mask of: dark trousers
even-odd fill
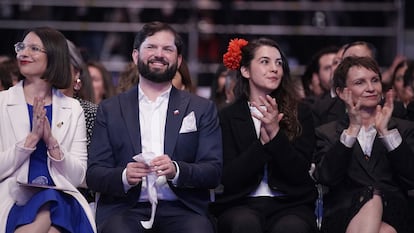
[[[156,212],[154,223],[152,229],[144,229],[139,221],[146,221],[150,219],[151,211],[151,204],[147,202],[143,203],[139,202],[133,207],[113,216],[109,217],[99,230],[100,233],[115,233],[119,232],[126,233],[213,233],[213,227],[210,220],[207,216],[203,216],[193,211],[178,201],[159,201]]]
[[[226,210],[220,215],[218,217],[218,233],[312,233],[316,232],[316,221],[313,209],[305,205],[292,205],[283,201],[279,201],[275,198],[265,197],[259,197],[255,198],[249,198],[244,202],[234,206]]]

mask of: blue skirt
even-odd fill
[[[93,233],[93,229],[82,207],[75,198],[63,192],[52,189],[46,189],[37,193],[23,206],[14,205],[9,214],[6,227],[6,233],[13,233],[19,226],[28,224],[34,221],[39,210],[44,204],[48,203],[50,208],[50,213],[52,225],[56,226],[65,232],[70,233]]]

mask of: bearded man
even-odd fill
[[[132,57],[139,70],[139,84],[130,90],[117,96],[104,100],[98,108],[96,121],[89,150],[87,177],[87,185],[101,195],[97,203],[96,218],[98,231],[104,233],[121,231],[125,233],[150,232],[182,232],[213,233],[213,227],[208,217],[209,189],[213,189],[219,184],[222,170],[222,148],[221,133],[215,104],[211,101],[174,88],[171,82],[182,60],[183,41],[176,31],[167,24],[159,22],[151,22],[144,25],[135,38]]]

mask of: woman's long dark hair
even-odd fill
[[[242,58],[239,66],[249,68],[256,52],[260,47],[265,46],[275,47],[281,53],[283,74],[280,85],[279,87],[270,93],[270,96],[276,99],[278,106],[280,112],[284,114],[284,116],[280,123],[281,128],[285,131],[289,139],[292,140],[301,134],[301,127],[297,115],[298,102],[299,102],[296,89],[290,76],[290,71],[287,59],[276,42],[268,38],[260,38],[251,41],[241,49],[242,53]],[[243,97],[249,99],[250,95],[249,80],[243,77],[239,68],[237,73],[238,79],[234,90],[236,98],[240,98]]]

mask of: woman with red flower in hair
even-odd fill
[[[314,212],[317,193],[315,185],[308,172],[311,165],[312,153],[314,149],[314,127],[311,112],[304,104],[299,103],[290,75],[289,67],[286,58],[275,41],[265,38],[261,38],[248,42],[242,39],[231,39],[227,52],[223,57],[224,63],[228,69],[237,70],[237,82],[234,90],[237,98],[234,103],[219,112],[223,139],[223,161],[222,192],[216,195],[216,200],[210,208],[217,218],[218,233],[224,233],[234,232],[241,233],[279,233],[283,232],[292,233],[305,233],[316,232],[316,220]]]

